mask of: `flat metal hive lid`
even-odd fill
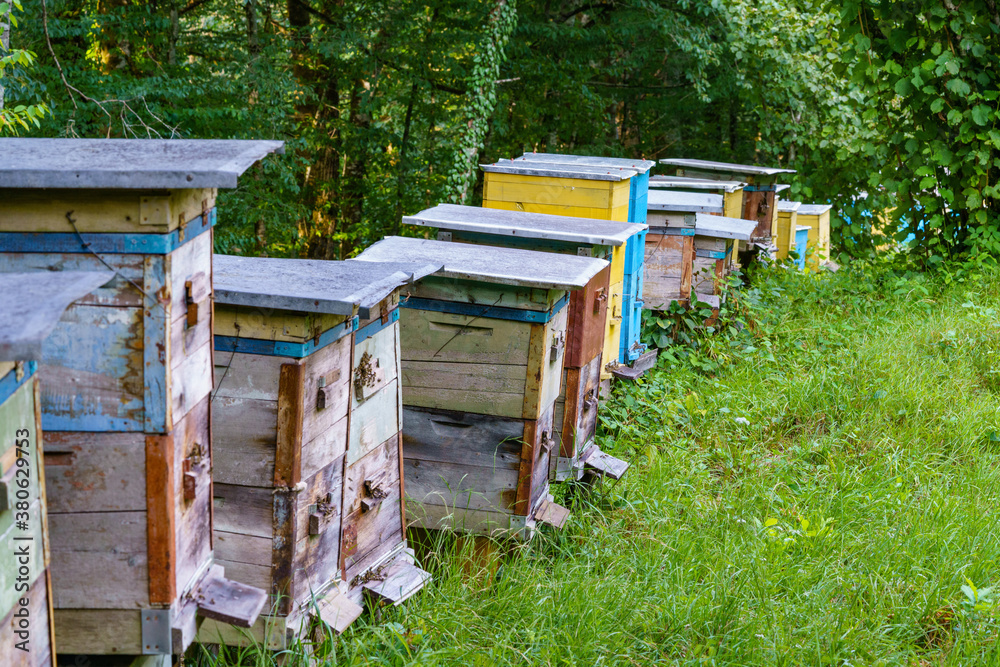
[[[747,184],[741,181],[716,181],[689,177],[671,176],[651,176],[649,184],[650,188],[689,190],[696,190],[723,191],[730,193],[743,189]]]
[[[807,225],[797,225],[796,228],[796,232],[807,231],[811,229],[811,227]]]
[[[394,236],[388,237],[368,248],[355,259],[363,261],[415,261],[444,265],[435,275],[445,277],[497,284],[552,289],[570,290],[583,287],[608,264],[607,260],[586,257],[539,252],[535,251]]]
[[[511,159],[499,161],[493,164],[481,164],[480,166],[485,172],[521,175],[527,175],[556,178],[574,178],[579,179],[618,182],[634,177],[639,173],[635,170],[631,169],[550,163]]]
[[[796,173],[796,170],[729,163],[692,159],[675,159],[661,159],[660,164],[678,167],[708,171],[713,171],[739,173],[754,175],[768,176],[785,173]]]
[[[522,161],[559,164],[579,166],[591,166],[621,168],[634,170],[641,174],[647,172],[656,165],[655,161],[639,159],[570,155],[551,153],[534,153],[525,153],[514,161]]]
[[[622,246],[632,236],[648,228],[642,224],[553,215],[448,204],[442,204],[410,216],[403,216],[403,223],[457,231],[475,232],[487,234],[612,246]]]
[[[799,215],[812,215],[817,216],[832,210],[832,205],[826,204],[802,204],[798,211]]]
[[[3,138],[0,142],[0,188],[147,189],[212,188],[236,188],[238,176],[254,163],[269,154],[284,152],[284,141],[218,140],[83,139]]]
[[[51,332],[68,306],[113,279],[116,274],[111,271],[40,271],[25,273],[0,273],[0,361],[40,360],[42,353],[42,343]]]
[[[647,205],[647,211],[684,212],[698,212],[711,213],[723,211],[723,196],[717,194],[698,192],[687,192],[676,190],[657,189],[649,191]]]
[[[749,241],[757,225],[756,221],[697,213],[695,221],[695,235],[738,240]]]
[[[778,193],[788,190],[791,188],[791,184],[776,184],[775,187],[775,192]]]
[[[801,210],[802,203],[797,201],[779,200],[778,204],[778,208],[779,212],[797,212]]]
[[[213,287],[216,303],[232,305],[345,315],[350,316],[357,310],[364,317],[368,316],[367,310],[389,295],[392,290],[410,283],[439,269],[441,265],[424,262],[398,262],[390,263],[247,257],[213,255]]]

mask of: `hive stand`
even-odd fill
[[[255,621],[266,600],[265,592],[228,580],[213,560],[209,396],[212,385],[211,257],[215,188],[235,186],[238,175],[261,157],[282,148],[281,142],[223,141],[1,139],[0,176],[0,272],[112,269],[116,277],[69,307],[44,343],[40,364],[42,425],[46,432],[46,474],[55,634],[59,652],[75,654],[163,655],[182,653],[193,640],[200,619],[207,617],[247,627]]]
[[[646,305],[651,310],[667,310],[673,301],[686,305],[690,302],[696,262],[695,233],[696,218],[698,214],[720,216],[724,213],[723,196],[704,192],[689,192],[654,188],[649,194],[648,215],[647,220],[649,227],[646,244]]]
[[[411,287],[403,298],[400,322],[404,426],[404,473],[412,526],[434,529],[450,528],[477,534],[511,534],[530,539],[537,521],[561,527],[569,512],[552,501],[549,492],[549,460],[555,444],[553,423],[555,404],[559,395],[566,341],[568,291],[585,288],[609,263],[602,259],[391,236],[367,249],[356,259],[364,261],[405,261],[444,264],[442,269]]]
[[[398,380],[398,289],[439,267],[432,265],[407,269],[373,263],[215,256],[216,327],[216,387],[214,395],[215,511],[219,559],[235,579],[271,592],[270,615],[261,618],[249,633],[234,632],[224,626],[206,623],[198,637],[203,642],[237,644],[258,643],[279,651],[308,636],[319,620],[339,634],[361,614],[364,591],[397,604],[420,588],[430,576],[415,566],[406,547],[400,459],[400,392]]]
[[[677,176],[724,181],[740,181],[746,183],[743,189],[742,214],[736,217],[757,221],[758,223],[751,242],[767,245],[772,244],[772,229],[776,221],[776,193],[778,185],[777,180],[780,175],[797,173],[794,170],[687,159],[662,159],[659,164],[675,167]]]
[[[623,289],[622,325],[618,360],[621,365],[634,365],[629,371],[651,367],[655,360],[655,352],[641,362],[636,363],[646,352],[646,346],[641,343],[641,312],[643,304],[643,292],[645,229],[628,240],[626,247]],[[557,154],[556,153],[524,153],[518,160],[547,164],[561,164],[575,166],[605,167],[619,169],[635,170],[637,175],[630,179],[628,222],[645,225],[650,172],[656,163],[650,160]],[[627,372],[628,377],[636,377],[642,374],[643,370],[636,372]]]
[[[732,265],[735,245],[739,242],[748,242],[756,225],[754,221],[724,217],[715,215],[695,213],[694,260],[692,272],[692,285],[693,299],[697,302],[709,304],[714,312],[707,324],[712,324],[718,316],[722,287]]]
[[[480,165],[485,173],[483,206],[488,208],[627,222],[630,208],[631,180],[639,174],[632,169],[555,164],[510,160],[504,160],[492,165]],[[626,248],[619,248],[612,253],[606,334],[600,372],[602,384],[606,391],[610,390],[611,369],[619,359],[623,322],[625,317],[624,284],[626,269]]]
[[[5,667],[46,667],[55,663],[49,559],[49,535],[46,518],[45,485],[36,360],[42,355],[42,342],[55,326],[63,312],[72,303],[112,279],[114,273],[65,271],[0,275],[0,431],[4,434],[4,444],[0,450],[0,543],[4,558],[0,566],[0,651]]]
[[[808,257],[808,266],[813,270],[817,270],[822,264],[830,259],[831,248],[830,233],[830,213],[833,206],[826,204],[803,204],[798,211],[798,224],[809,226],[808,239],[808,249],[812,251],[812,255]]]
[[[598,412],[599,375],[606,321],[609,268],[597,274],[586,287],[571,293],[568,308],[568,320],[562,384],[554,415],[554,428],[560,449],[550,462],[552,480],[581,479],[586,473],[620,479],[628,468],[628,464],[601,451],[595,440]],[[570,255],[596,257],[610,260],[614,248],[622,246],[646,229],[646,225],[443,204],[402,219],[405,224],[439,228],[438,240],[534,250]]]
[[[796,231],[798,224],[798,211],[801,206],[801,202],[783,200],[778,202],[778,217],[776,239],[777,250],[776,258],[780,260],[787,259],[790,251],[795,247],[796,237]]]

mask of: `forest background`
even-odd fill
[[[0,134],[44,136],[283,139],[288,151],[253,168],[235,192],[222,193],[216,250],[225,253],[344,258],[400,228],[400,216],[446,201],[479,204],[483,177],[477,165],[532,150],[644,158],[689,157],[796,168],[789,199],[834,203],[833,240],[841,255],[865,255],[910,238],[900,258],[921,268],[983,262],[1000,253],[999,174],[1000,18],[995,0],[400,0],[23,0],[0,0],[0,16],[9,16],[0,47],[0,80],[8,102],[0,111]]]

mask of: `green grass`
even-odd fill
[[[606,413],[601,445],[634,464],[621,483],[571,495],[574,519],[561,533],[546,531],[504,561],[498,572],[466,573],[452,540],[442,539],[424,556],[435,582],[401,608],[363,618],[330,646],[329,665],[1000,665],[1000,619],[989,587],[1000,581],[1000,531],[996,515],[1000,490],[1000,325],[1000,277],[991,276],[944,288],[922,278],[904,279],[872,270],[843,271],[833,276],[773,275],[745,298],[754,305],[756,339],[719,337],[704,343],[699,358],[712,360],[715,374],[695,373],[690,362],[666,360],[639,384],[618,387]],[[270,655],[252,654],[244,664],[271,665]]]

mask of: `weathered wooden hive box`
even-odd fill
[[[798,211],[802,202],[782,200],[778,202],[778,217],[776,239],[777,252],[775,257],[780,260],[787,258],[791,249],[795,248],[796,231],[798,224]]]
[[[723,197],[723,216],[731,218],[740,218],[743,213],[743,189],[747,184],[741,181],[716,181],[690,177],[678,176],[659,175],[650,178],[649,188],[654,189],[676,190],[685,192],[717,194]],[[739,249],[739,242],[733,248],[734,263]]]
[[[260,158],[283,147],[281,142],[211,141],[0,139],[0,272],[113,269],[117,277],[70,306],[44,344],[40,362],[42,426],[46,434],[46,472],[55,632],[60,652],[80,654],[168,654],[181,652],[192,642],[201,616],[247,626],[256,619],[267,598],[263,591],[225,579],[213,561],[209,395],[212,385],[212,230],[216,187],[235,187],[238,175]]]
[[[724,210],[722,196],[705,192],[691,192],[663,189],[653,189],[649,195],[647,222],[649,226],[646,243],[646,281],[645,295],[646,307],[652,310],[666,310],[673,301],[686,305],[690,301],[696,263],[695,233],[697,214],[721,216]]]
[[[483,206],[489,208],[628,222],[631,179],[637,176],[638,171],[630,169],[503,160],[493,165],[481,165],[485,175]],[[617,248],[613,253],[611,263],[607,330],[605,336],[605,347],[602,359],[601,381],[610,381],[612,376],[609,366],[618,361],[624,316],[624,286],[626,262],[626,248]]]
[[[110,280],[114,274],[109,271],[95,272],[64,271],[0,274],[0,425],[6,441],[0,447],[0,543],[6,551],[0,569],[0,651],[5,667],[46,667],[55,663],[49,564],[49,532],[47,527],[45,486],[37,362],[42,353],[42,342],[53,329],[67,306]]]
[[[735,243],[740,242],[748,242],[756,225],[754,221],[719,216],[700,213],[695,213],[694,253],[692,273],[692,298],[700,302],[711,304],[716,310],[720,304],[719,297],[732,263]]]
[[[830,233],[830,213],[833,206],[826,204],[802,204],[798,211],[798,224],[809,226],[808,239],[808,248],[814,252],[809,258],[808,265],[815,271],[824,262],[830,259],[831,246]]]
[[[622,321],[618,359],[621,364],[629,364],[638,360],[646,351],[646,347],[640,342],[641,328],[641,311],[643,304],[643,291],[645,230],[630,238],[626,244],[624,269]],[[526,153],[516,160],[548,164],[558,164],[635,170],[636,175],[630,179],[628,221],[632,223],[645,224],[646,218],[650,171],[656,163],[649,160],[568,155],[548,153]]]
[[[420,588],[428,576],[413,565],[406,547],[401,471],[398,289],[412,282],[415,272],[377,263],[215,256],[215,296],[214,497],[218,559],[233,578],[271,592],[271,614],[260,619],[249,637],[280,650],[308,633],[320,620],[339,633],[361,614],[363,592],[398,603]],[[227,628],[204,625],[198,639],[208,642],[239,641]],[[421,277],[439,267],[430,265],[415,275]]]
[[[601,451],[595,441],[600,370],[606,322],[607,295],[610,265],[597,274],[585,287],[570,293],[562,386],[555,408],[553,426],[560,451],[551,457],[550,467],[554,480],[579,479],[586,473],[620,479],[629,465]],[[443,204],[403,218],[403,223],[439,228],[438,240],[534,250],[569,255],[596,257],[610,260],[613,248],[623,246],[638,233],[645,231],[645,225]]]
[[[404,474],[411,525],[434,529],[449,528],[480,534],[511,533],[530,538],[537,520],[561,527],[569,512],[552,501],[549,494],[549,462],[555,446],[554,412],[561,385],[568,318],[568,291],[584,289],[609,263],[603,259],[391,236],[366,250],[358,260],[440,263],[444,268],[409,288],[401,303],[400,327],[404,425]]]
[[[742,214],[734,217],[758,221],[758,225],[751,242],[767,244],[772,243],[772,229],[776,221],[776,200],[777,180],[780,175],[795,173],[794,170],[688,159],[662,159],[659,163],[676,168],[677,176],[698,178],[723,181],[738,181],[746,183],[743,189]]]

